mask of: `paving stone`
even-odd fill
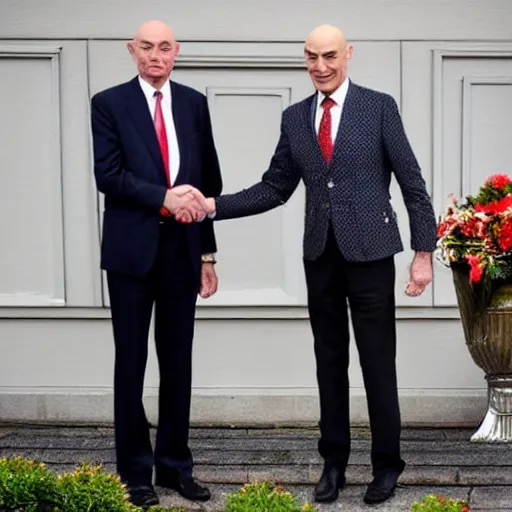
[[[476,426],[473,428],[462,428],[442,429],[442,433],[443,432],[447,440],[452,441],[465,441],[473,445],[475,443],[470,443],[470,439],[472,435],[476,432],[478,427]]]
[[[12,434],[13,430],[12,428],[4,427],[0,427],[0,440],[5,437]]]
[[[487,510],[500,511],[504,509],[512,509],[512,488],[508,486],[494,486],[492,487],[476,487],[472,489],[470,500],[470,506],[471,510]]]
[[[239,438],[224,438],[192,439],[190,443],[191,448],[197,450],[218,450],[220,449],[242,451],[279,451],[289,450],[304,451],[302,450],[316,451],[317,447],[317,442],[311,439],[274,438],[254,437],[244,436]]]
[[[39,450],[1,449],[2,456],[11,457],[22,456],[29,459],[50,464],[78,464],[82,463],[95,464],[115,463],[115,451],[113,450],[50,450]]]
[[[411,466],[407,465],[404,471],[400,478],[400,482],[406,485],[440,486],[449,485],[457,485],[459,482],[459,467],[455,466],[444,466],[440,467],[434,466]]]
[[[433,441],[446,441],[446,436],[443,430],[436,428],[408,428],[406,429],[402,429],[401,438],[403,441],[410,440]]]
[[[24,449],[29,450],[52,449],[68,449],[84,450],[111,449],[115,449],[115,440],[113,436],[104,436],[100,435],[94,436],[85,435],[67,436],[60,436],[52,434],[47,436],[37,435],[36,436],[15,434],[10,434],[0,439],[0,449]]]
[[[307,466],[262,466],[258,467],[254,466],[249,467],[248,472],[248,481],[252,482],[265,480],[279,484],[307,484],[311,485],[317,481],[320,475],[320,471],[318,470],[313,473],[310,467],[306,465]]]
[[[239,465],[241,466],[217,465],[195,465],[194,470],[194,475],[200,480],[207,483],[224,484],[243,484],[248,482],[249,466]]]
[[[50,426],[32,426],[34,425],[26,426],[22,425],[18,426],[14,425],[10,425],[8,428],[13,432],[20,436],[33,437],[38,437],[36,436],[45,437],[51,436],[58,437],[78,437],[82,436],[89,437],[96,437],[104,435],[110,435],[111,431],[113,434],[113,429],[105,429],[94,427],[72,427]],[[104,429],[105,430],[109,433],[103,434]]]
[[[483,466],[476,466],[474,467],[463,467],[459,468],[459,478],[458,482],[462,485],[481,486],[499,486],[506,485],[511,486],[511,496],[512,494],[512,466],[505,467]]]

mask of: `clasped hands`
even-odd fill
[[[163,206],[175,217],[177,221],[184,223],[201,222],[207,216],[215,212],[215,198],[205,198],[203,194],[196,188],[190,185],[179,185],[168,190],[165,197]]]

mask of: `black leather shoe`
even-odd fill
[[[159,500],[157,495],[153,487],[149,485],[131,486],[128,485],[126,490],[129,494],[129,501],[134,505],[138,507],[145,508],[155,505],[159,505]]]
[[[155,485],[177,491],[180,495],[189,500],[200,501],[206,501],[210,499],[211,494],[208,488],[201,485],[191,477],[184,477],[177,475],[158,475],[157,473]]]
[[[363,501],[368,504],[376,504],[384,502],[394,495],[398,480],[401,473],[400,471],[386,471],[377,474],[369,485],[365,494]]]
[[[335,501],[338,497],[339,491],[345,484],[345,478],[344,471],[336,467],[324,467],[322,475],[318,483],[315,487],[314,494],[314,498],[316,502],[322,502],[326,503]]]

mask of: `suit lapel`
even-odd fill
[[[191,117],[188,107],[188,103],[182,92],[175,83],[171,80],[171,104],[172,112],[178,143],[180,158],[180,167],[174,184],[178,184],[183,180],[186,175],[186,171],[188,168],[188,160],[189,156],[186,142],[186,135],[189,130],[189,125]]]
[[[315,93],[311,98],[309,103],[306,104],[310,106],[306,109],[307,111],[307,116],[308,120],[307,124],[309,128],[308,133],[308,139],[313,147],[313,153],[317,161],[317,165],[323,166],[327,170],[327,164],[323,156],[319,143],[315,125],[316,113],[318,97],[318,93]]]
[[[164,165],[157,139],[152,117],[148,107],[147,101],[136,76],[131,82],[131,87],[127,104],[127,109],[134,121],[135,126],[146,146],[148,151],[160,170],[165,173]]]
[[[355,120],[358,104],[358,90],[356,85],[350,82],[349,86],[343,107],[342,113],[334,145],[331,163],[341,154],[345,146],[345,142],[347,141],[347,135],[354,118]]]

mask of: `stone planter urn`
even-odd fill
[[[512,284],[505,284],[489,286],[481,283],[471,284],[469,280],[469,271],[465,265],[455,265],[451,267],[466,343],[473,360],[484,371],[488,386],[488,400],[487,411],[481,425],[471,438],[471,442],[490,443],[512,443]]]

